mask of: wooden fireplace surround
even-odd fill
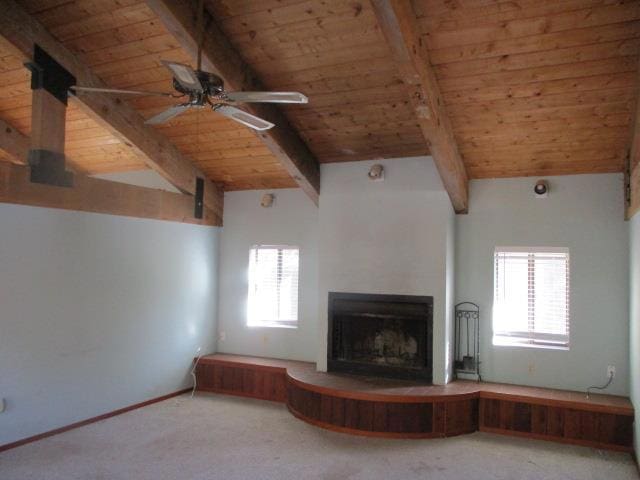
[[[631,452],[634,411],[628,398],[606,395],[592,395],[588,400],[584,393],[512,385],[456,381],[444,386],[421,385],[417,382],[342,375],[317,372],[311,363],[222,354],[202,356],[196,369],[198,390],[243,396],[285,403],[292,414],[308,423],[331,430],[353,434],[397,438],[426,438],[445,437],[480,431],[519,436]]]

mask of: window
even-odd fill
[[[493,345],[527,346],[569,349],[569,249],[551,248],[518,248],[496,247],[494,259],[495,265],[493,320]]]
[[[298,316],[298,282],[299,260],[299,248],[290,246],[266,246],[261,245],[252,247],[250,251],[249,270],[248,315],[247,323],[250,326],[265,326],[296,327]]]

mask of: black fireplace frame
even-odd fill
[[[402,379],[420,379],[431,383],[433,374],[433,296],[398,295],[386,294],[370,294],[339,292],[329,292],[328,301],[327,365],[329,371],[372,376],[378,376]],[[366,364],[334,359],[333,341],[334,319],[334,303],[338,300],[348,300],[370,302],[424,304],[427,308],[427,318],[425,318],[425,336],[423,357],[426,364],[421,368],[412,368],[383,365]]]

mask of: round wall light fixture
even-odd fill
[[[542,179],[537,181],[534,187],[534,192],[536,196],[536,198],[545,198],[548,196],[549,190],[549,186],[547,181]]]

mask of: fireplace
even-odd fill
[[[328,370],[339,372],[407,379],[423,379],[430,383],[432,378],[433,296],[413,296],[345,293],[329,292],[328,331]]]

